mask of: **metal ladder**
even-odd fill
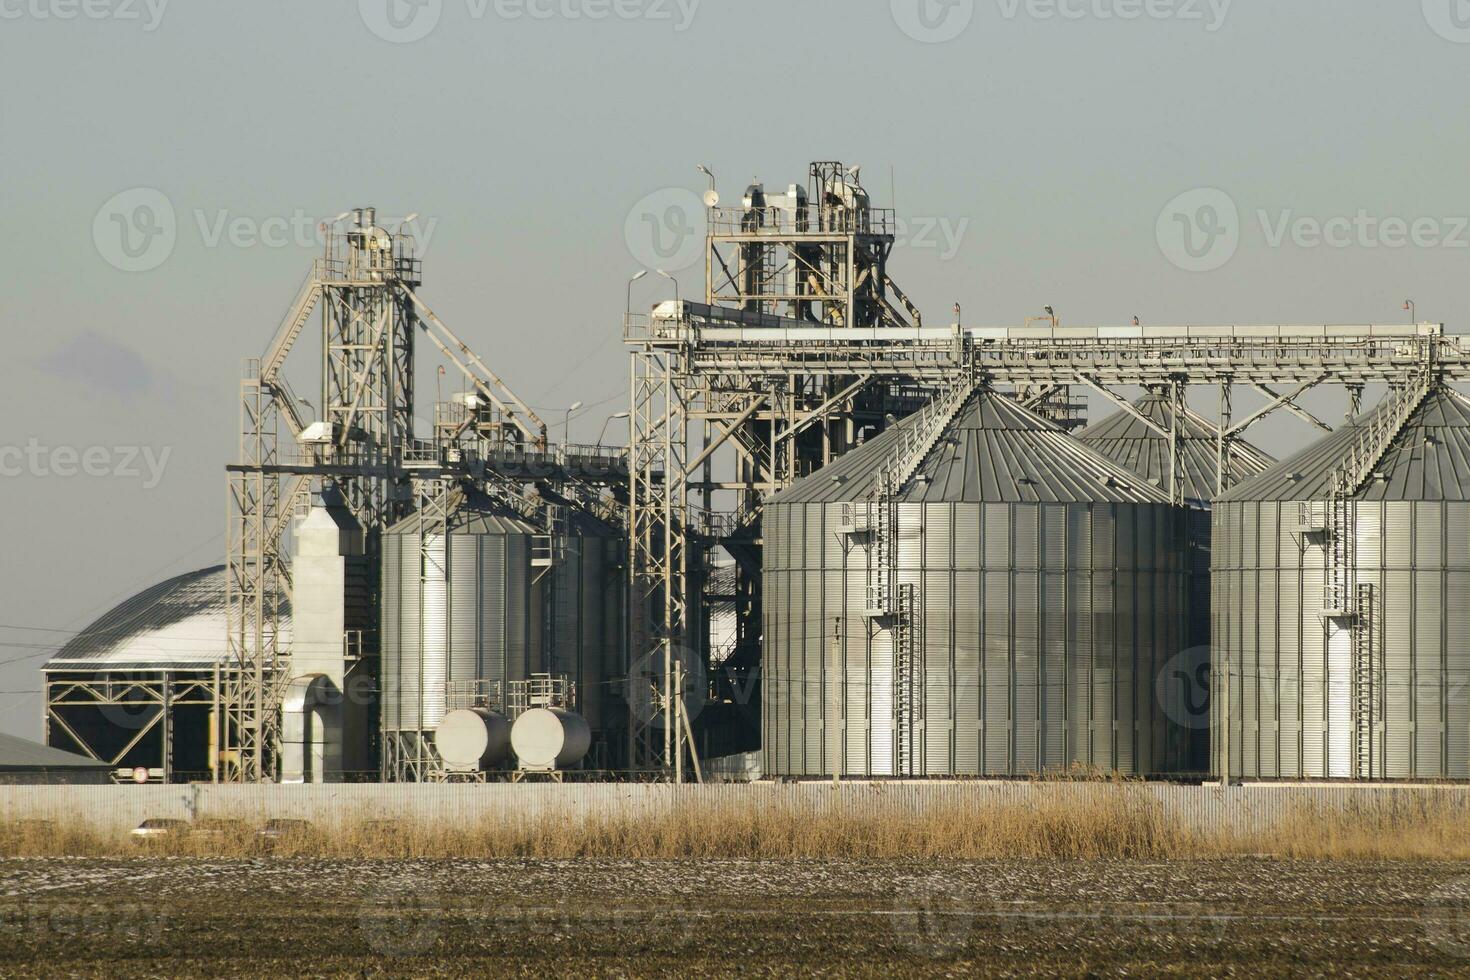
[[[1327,505],[1324,551],[1324,617],[1339,618],[1351,616],[1352,610],[1356,528],[1356,508],[1349,493],[1340,484],[1330,496]]]
[[[543,646],[547,668],[555,673],[561,670],[562,665],[559,660],[561,637],[565,625],[563,604],[568,601],[567,584],[560,580],[562,573],[556,566],[564,563],[569,527],[567,508],[561,505],[549,504],[545,507],[544,520],[548,534],[533,537],[532,567],[538,570],[534,574],[534,582],[545,581],[545,594],[543,602]]]
[[[916,694],[916,644],[914,638],[916,623],[913,585],[905,584],[898,587],[896,618],[893,630],[895,742],[895,776],[912,776],[915,756],[914,733]]]
[[[1375,589],[1373,585],[1365,584],[1357,587],[1355,624],[1353,630],[1353,690],[1352,695],[1354,711],[1354,778],[1371,779],[1381,775],[1375,771],[1374,741],[1376,733],[1376,725],[1383,715],[1380,702],[1382,687],[1379,681],[1375,654],[1376,614]]]

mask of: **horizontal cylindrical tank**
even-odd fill
[[[471,771],[493,768],[505,760],[510,747],[510,723],[503,714],[483,708],[467,708],[448,712],[435,730],[434,744],[439,756],[450,770]]]
[[[1222,496],[1213,509],[1214,737],[1217,772],[1242,779],[1470,779],[1470,579],[1470,402],[1451,389],[1436,386],[1403,424],[1371,466],[1372,472],[1352,494],[1333,503],[1340,469],[1372,416],[1361,418]]]
[[[564,769],[581,761],[591,746],[591,733],[586,721],[578,714],[555,708],[533,708],[522,713],[516,720],[511,732],[511,744],[521,768],[540,770]]]
[[[873,498],[879,475],[889,468],[900,436],[892,430],[773,498],[764,510],[764,647],[762,692],[764,770],[771,774],[878,776],[1020,775],[1077,764],[1134,774],[1162,772],[1177,711],[1158,688],[1159,669],[1187,645],[1186,554],[1182,513],[1159,491],[997,393],[982,391],[955,414],[884,518]]]

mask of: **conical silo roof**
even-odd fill
[[[538,529],[506,505],[497,501],[480,491],[463,487],[457,487],[449,491],[446,504],[448,529],[453,533],[474,534],[518,534],[533,535],[539,533]],[[417,535],[424,524],[416,511],[388,528],[385,533],[392,535]]]
[[[898,499],[907,502],[1071,502],[1168,503],[1167,495],[1117,464],[1085,446],[1057,426],[1024,409],[1011,398],[984,387],[974,392],[937,440]],[[902,432],[920,423],[918,413],[772,498],[772,503],[837,502],[864,499],[874,491],[880,471],[891,461]]]
[[[1356,492],[1355,499],[1369,501],[1470,501],[1470,399],[1442,384],[1437,384],[1403,425],[1374,469],[1377,475]],[[1310,446],[1224,494],[1220,501],[1267,501],[1322,500],[1328,497],[1343,459],[1370,419],[1386,408],[1382,404]]]
[[[1083,443],[1161,488],[1166,488],[1170,477],[1169,440],[1132,414],[1120,411],[1081,430],[1076,437]],[[1181,465],[1185,499],[1207,502],[1216,496],[1217,439],[1211,427],[1194,413],[1186,411],[1182,419],[1179,461]],[[1233,486],[1264,471],[1274,463],[1273,458],[1248,442],[1232,439],[1228,484]],[[1173,411],[1169,398],[1163,392],[1151,391],[1133,403],[1140,414],[1166,431],[1170,428]]]

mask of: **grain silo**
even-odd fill
[[[984,388],[911,418],[772,498],[765,509],[763,703],[764,770],[770,774],[874,776],[1021,775],[1075,763],[1133,774],[1156,772],[1162,764],[1169,720],[1155,697],[1156,669],[1186,642],[1184,529],[1181,513],[1162,492],[995,392]]]
[[[1208,690],[1209,686],[1211,502],[1218,494],[1222,458],[1227,489],[1266,470],[1274,461],[1269,455],[1240,439],[1228,439],[1221,446],[1213,426],[1188,409],[1178,413],[1177,441],[1172,438],[1176,410],[1167,392],[1153,388],[1133,404],[1133,411],[1120,411],[1078,432],[1078,440],[1168,493],[1176,481],[1185,504],[1189,562],[1189,630],[1187,646],[1173,665],[1164,665],[1165,675],[1161,682],[1185,711],[1180,723],[1188,744],[1170,747],[1171,754],[1177,754],[1178,765],[1170,767],[1200,774],[1210,771]],[[1178,447],[1171,454],[1171,441]]]
[[[1403,779],[1470,779],[1470,645],[1470,401],[1438,384],[1395,392],[1373,411],[1219,498],[1214,510],[1215,752],[1218,767],[1234,779],[1374,778]]]
[[[569,681],[576,697],[564,706],[585,716],[601,753],[619,742],[620,714],[608,709],[609,679],[620,670],[622,645],[621,545],[617,532],[569,502],[528,498],[518,511],[477,491],[457,488],[391,527],[383,536],[382,705],[385,775],[414,779],[432,759],[428,736],[451,709],[471,707],[480,696],[514,717],[517,689],[539,675]]]
[[[426,737],[446,715],[450,693],[484,683],[487,693],[500,700],[507,682],[526,678],[541,665],[532,655],[534,617],[532,551],[538,528],[508,508],[479,493],[457,488],[389,528],[382,537],[382,714],[384,773],[392,778],[414,773],[428,755]]]

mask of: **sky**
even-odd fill
[[[783,189],[819,158],[858,164],[877,205],[894,205],[906,222],[891,272],[932,323],[947,323],[957,301],[967,324],[1016,324],[1051,304],[1066,324],[1404,323],[1411,298],[1418,318],[1461,330],[1469,244],[1470,3],[1454,0],[720,0],[324,0],[208,4],[161,0],[0,0],[0,193],[9,232],[0,236],[0,521],[0,731],[40,736],[39,664],[67,637],[118,601],[168,576],[224,560],[225,465],[235,454],[241,361],[262,352],[318,250],[317,223],[365,204],[417,235],[426,262],[422,296],[522,397],[558,427],[575,400],[572,439],[591,442],[626,399],[627,362],[618,331],[633,272],[662,264],[687,298],[703,291],[695,210],[706,164],[728,203],[753,179]],[[1281,414],[1249,435],[1279,455],[1312,439],[1308,426]],[[631,287],[635,308],[669,297],[673,284],[651,275]],[[1336,421],[1342,400],[1324,391],[1308,403]],[[310,366],[292,382],[312,391]]]

